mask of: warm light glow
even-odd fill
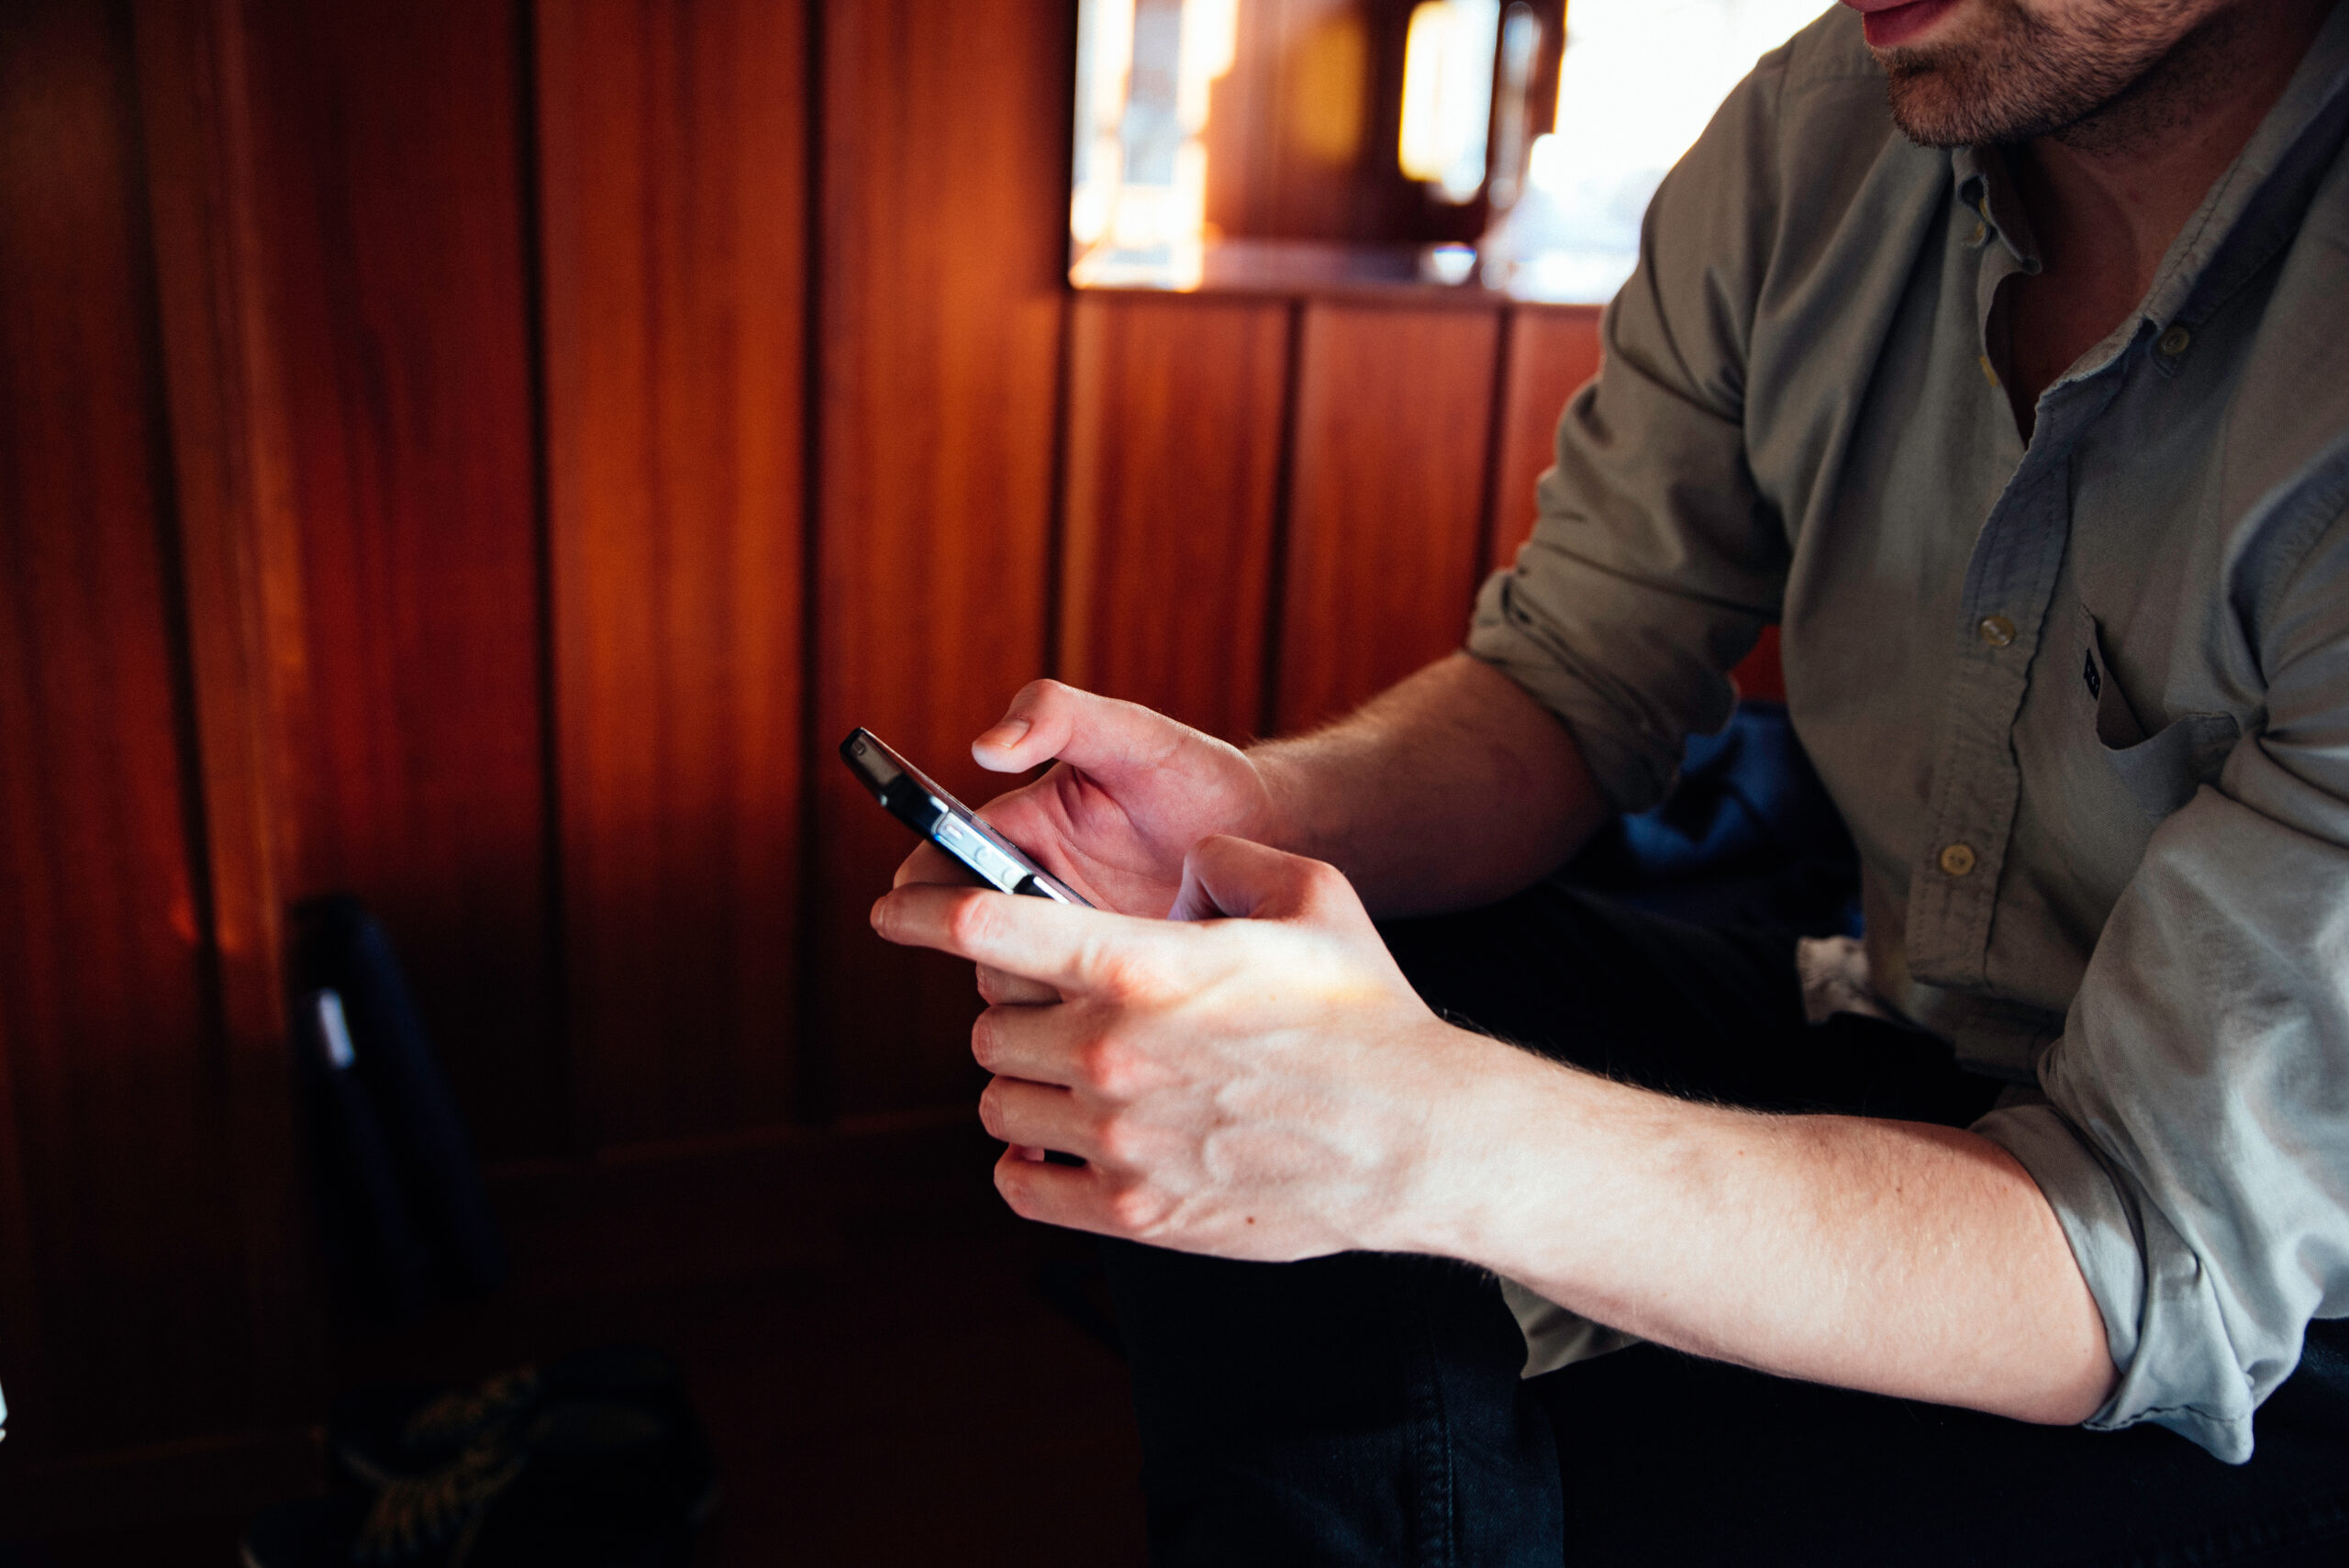
[[[1240,0],[1082,0],[1079,23],[1077,152],[1071,205],[1072,276],[1076,282],[1141,282],[1179,288],[1197,287],[1203,274],[1208,154],[1203,134],[1209,117],[1214,83],[1230,72],[1238,54]]]
[[[1351,169],[1359,156],[1367,117],[1366,91],[1369,73],[1369,44],[1366,27],[1359,13],[1345,10],[1321,17],[1301,39],[1292,51],[1286,83],[1285,116],[1289,140],[1303,156],[1332,169]]]
[[[1118,129],[1128,95],[1132,63],[1134,10],[1132,0],[1086,4],[1080,30],[1078,117],[1075,170],[1072,194],[1071,231],[1078,244],[1090,246],[1108,233],[1114,219],[1119,188],[1122,181],[1124,154]]]
[[[1487,260],[1507,266],[1510,292],[1544,300],[1600,301],[1611,295],[1636,265],[1641,217],[1664,173],[1699,136],[1720,104],[1757,60],[1825,9],[1825,0],[1571,0],[1560,72],[1554,131],[1534,139],[1527,154],[1525,189],[1481,248]]]
[[[1212,84],[1230,72],[1236,61],[1239,0],[1183,0],[1176,102],[1177,117],[1184,128],[1195,137],[1208,123]]]
[[[1177,153],[1174,171],[1172,237],[1181,240],[1203,239],[1206,230],[1205,216],[1207,197],[1208,154],[1203,144],[1196,139],[1186,141]]]
[[[1441,102],[1442,63],[1449,47],[1452,20],[1450,0],[1426,0],[1413,10],[1408,26],[1398,149],[1399,163],[1406,176],[1428,182],[1441,178],[1448,150],[1441,144]]]
[[[1484,183],[1493,74],[1500,12],[1500,0],[1425,0],[1411,12],[1407,35],[1398,150],[1399,166],[1408,177],[1437,185],[1443,198],[1458,204],[1472,200]]]
[[[1826,8],[1821,0],[1572,0],[1553,128],[1563,146],[1549,156],[1553,177],[1572,166],[1577,178],[1598,163],[1616,169],[1669,169],[1697,139],[1724,97],[1751,69],[1758,56],[1780,43]]]
[[[1073,237],[1081,244],[1096,243],[1108,232],[1113,218],[1122,164],[1122,150],[1114,136],[1097,136],[1079,155],[1086,175],[1076,182],[1072,195],[1071,225]]]

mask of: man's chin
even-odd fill
[[[1867,17],[1871,50],[1887,72],[1888,105],[1897,128],[1917,144],[1939,148],[2000,143],[2042,134],[2051,123],[2046,99],[2063,96],[2062,83],[2046,82],[2035,68],[2048,40],[2015,0],[1912,0],[1912,4],[1879,9]],[[1878,46],[1876,23],[1887,17],[1901,23],[1897,45]]]
[[[1922,147],[1951,148],[2007,140],[2006,127],[1986,122],[1978,97],[1964,72],[1923,66],[1888,75],[1887,100],[1894,125],[1909,140]]]
[[[2199,0],[2105,0],[2064,20],[2017,0],[1956,0],[1915,42],[1873,51],[1887,74],[1891,117],[1909,139],[1932,147],[2011,144],[2054,135],[2074,135],[2141,86],[2198,27]],[[1880,0],[1844,0],[1858,6],[1880,6],[1877,15],[1893,14]]]

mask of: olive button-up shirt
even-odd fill
[[[1719,727],[1735,699],[1725,674],[1768,621],[1780,621],[1790,715],[1861,849],[1870,983],[1891,1010],[1951,1041],[1964,1064],[2020,1086],[1976,1130],[2010,1149],[2044,1190],[2102,1312],[2120,1383],[2091,1427],[2162,1422],[2232,1462],[2250,1455],[2254,1407],[2295,1366],[2309,1319],[2349,1315],[2349,6],[2339,7],[2254,138],[2179,234],[2142,306],[2041,396],[2030,441],[2019,434],[1987,330],[2000,283],[2039,262],[1998,154],[1920,149],[1896,131],[1855,15],[1840,6],[1759,63],[1656,195],[1639,267],[1606,315],[1604,373],[1568,406],[1531,542],[1482,592],[1468,643],[1560,716],[1618,807],[1640,810],[1667,792],[1687,734]]]

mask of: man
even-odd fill
[[[1330,729],[1239,753],[1145,711],[1041,683],[974,747],[990,769],[1063,764],[988,815],[1112,915],[949,886],[941,857],[917,854],[874,915],[883,935],[974,959],[989,1007],[974,1032],[1003,1194],[1020,1214],[1105,1234],[1134,1366],[1155,1551],[1173,1562],[1904,1562],[2332,1561],[2349,1532],[2349,1385],[2329,1320],[2349,1310],[2349,12],[2320,0],[1850,0],[1760,63],[1656,196],[1637,272],[1608,312],[1604,375],[1566,411],[1533,542],[1482,593],[1467,646]],[[1723,674],[1771,618],[1782,622],[1790,714],[1861,850],[1865,947],[1797,947],[1791,936],[1674,927],[1538,884],[1608,815],[1661,798],[1687,733],[1718,727],[1734,698]]]

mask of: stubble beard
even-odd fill
[[[1978,0],[1976,17],[1964,37],[1938,43],[1878,51],[1887,75],[1891,117],[1909,139],[1932,147],[2009,145],[2049,136],[2091,148],[2136,139],[2170,126],[2208,83],[2202,79],[2223,53],[2224,17],[2194,24],[2195,0],[2111,0],[2062,27],[2026,8],[2021,0]]]

